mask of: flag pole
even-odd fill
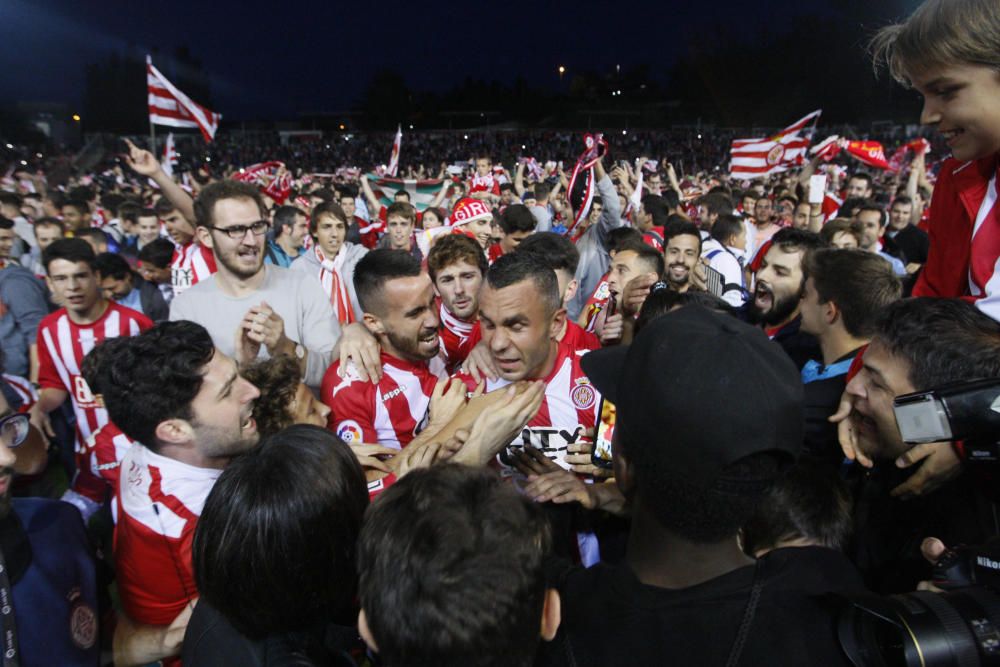
[[[151,117],[149,122],[150,132],[150,151],[154,156],[157,154],[155,132],[155,126]]]

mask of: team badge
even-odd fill
[[[602,281],[593,295],[596,300],[607,300],[610,296],[610,287],[608,281]]]
[[[779,143],[768,151],[766,158],[767,166],[774,166],[780,163],[785,154],[785,147]]]
[[[596,400],[596,393],[594,389],[586,378],[582,378],[576,381],[576,386],[572,389],[570,397],[573,403],[578,409],[585,410],[593,407]]]
[[[90,649],[95,645],[97,637],[97,618],[94,611],[81,596],[79,589],[75,588],[68,596],[73,603],[70,614],[70,634],[74,645],[81,649]]]
[[[359,424],[352,420],[346,420],[337,425],[336,435],[347,444],[361,443],[363,440],[363,433]]]

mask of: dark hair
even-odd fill
[[[868,338],[873,334],[882,309],[900,298],[901,285],[890,264],[879,255],[860,250],[848,249],[822,248],[808,254],[802,266],[805,279],[812,278],[820,303],[834,302],[841,313],[845,330],[854,338]]]
[[[81,238],[65,238],[54,241],[42,252],[42,262],[47,272],[52,261],[57,260],[65,260],[73,263],[84,262],[92,269],[94,269],[96,256],[93,247]]]
[[[514,184],[510,182],[505,182],[500,184],[499,189],[501,193],[508,191],[515,192]]]
[[[142,213],[143,209],[141,205],[133,201],[128,200],[124,200],[117,209],[117,216],[124,222],[128,222],[133,224],[137,223],[139,217]]]
[[[514,252],[532,253],[554,271],[564,271],[569,273],[571,277],[575,275],[580,259],[579,251],[574,243],[564,236],[553,232],[537,232],[523,239]]]
[[[428,213],[430,213],[435,216],[443,225],[446,218],[445,214],[443,212],[440,208],[436,207],[430,207],[430,206],[423,210],[421,220],[422,224]]]
[[[411,224],[415,224],[416,220],[416,210],[409,202],[394,202],[386,209],[386,221],[388,221],[389,216],[397,216],[402,217],[409,221]]]
[[[161,422],[174,418],[189,420],[193,416],[191,404],[201,388],[206,366],[215,355],[215,347],[207,330],[199,324],[187,321],[161,322],[138,336],[115,339],[123,341],[109,357],[109,363],[101,387],[105,405],[112,421],[128,436],[155,451],[159,445],[155,430]]]
[[[873,337],[892,354],[908,362],[910,382],[918,392],[958,381],[1000,377],[1000,324],[980,311],[972,304],[959,299],[920,297],[901,300],[886,307]]]
[[[702,245],[702,239],[700,231],[694,223],[689,222],[685,222],[669,226],[664,231],[664,250],[668,245],[670,240],[677,236],[688,235],[694,236],[698,239],[699,253]]]
[[[887,223],[887,214],[885,208],[874,201],[869,199],[861,201],[854,215],[856,216],[865,211],[875,211],[879,213],[880,217],[879,222],[879,226],[882,227]]]
[[[637,253],[637,258],[645,268],[645,272],[649,272],[656,273],[657,276],[662,276],[665,268],[663,254],[652,247],[643,243],[640,245],[621,248],[618,252],[630,251]]]
[[[6,230],[10,230],[14,228],[14,224],[13,220],[11,220],[3,216],[0,216],[0,229]]]
[[[194,212],[198,226],[209,227],[214,226],[214,207],[220,201],[230,199],[249,199],[256,205],[262,219],[267,219],[267,210],[258,189],[253,184],[227,179],[211,183],[201,190],[194,202]]]
[[[292,425],[294,421],[291,406],[301,381],[301,370],[296,360],[287,355],[281,354],[267,359],[255,360],[251,363],[241,367],[240,374],[260,391],[260,396],[254,403],[253,414],[260,437],[266,437]]]
[[[393,203],[409,203],[411,199],[409,192],[403,189],[401,189],[396,191],[393,195],[394,199],[401,196],[406,200],[402,202],[397,201]]]
[[[546,307],[547,314],[551,315],[561,307],[561,297],[555,270],[537,252],[521,250],[520,246],[516,251],[502,256],[491,265],[486,275],[487,284],[492,288],[499,290],[530,279]],[[537,238],[538,233],[527,238]]]
[[[756,512],[743,528],[742,543],[744,551],[752,556],[759,551],[772,549],[784,542],[804,538],[812,543],[840,551],[845,547],[852,530],[852,502],[846,484],[825,466],[804,462],[793,466],[773,484],[758,507]]]
[[[383,665],[433,665],[441,667],[531,666],[537,645],[546,589],[543,563],[551,544],[549,529],[540,506],[523,497],[491,471],[447,464],[414,471],[385,491],[368,511],[358,550],[360,600]]]
[[[21,207],[23,201],[21,196],[16,193],[4,190],[0,190],[0,204],[18,207]]]
[[[550,185],[543,181],[535,184],[534,189],[536,201],[540,200],[544,200],[548,198],[550,194],[552,189]]]
[[[71,200],[75,200],[79,202],[90,202],[96,199],[96,191],[91,187],[80,185],[69,190],[68,195]]]
[[[75,238],[84,239],[90,239],[94,242],[99,244],[101,243],[108,244],[108,237],[107,233],[100,229],[92,227],[88,227],[74,231]]]
[[[873,185],[873,177],[868,173],[859,171],[851,174],[848,178],[848,182],[853,179],[864,180],[870,189]]]
[[[499,219],[499,225],[505,234],[511,234],[515,232],[533,232],[536,227],[537,221],[527,206],[520,204],[511,204],[505,208]]]
[[[33,226],[33,230],[43,226],[54,226],[59,228],[61,234],[65,234],[66,228],[65,223],[61,220],[57,218],[49,216],[45,216],[36,220]]]
[[[652,226],[665,226],[671,213],[671,210],[662,196],[649,194],[641,199],[641,206],[643,211],[647,214],[652,216]]]
[[[705,207],[710,214],[715,214],[720,216],[724,214],[731,214],[734,209],[733,203],[729,197],[722,193],[718,192],[712,192],[702,197],[697,203]]]
[[[192,547],[192,563],[199,593],[244,635],[253,638],[311,628],[329,619],[352,625],[356,587],[356,545],[368,499],[364,473],[348,446],[325,428],[297,424],[267,438],[260,446],[230,463],[212,487],[199,518]]]
[[[906,195],[898,195],[893,199],[891,203],[891,207],[897,204],[908,205],[914,204],[912,198]]]
[[[354,271],[354,284],[359,303],[364,311],[377,314],[381,313],[381,297],[385,283],[391,280],[407,277],[419,276],[421,272],[421,262],[406,251],[381,248],[369,251],[357,264]]]
[[[835,236],[839,233],[843,232],[851,234],[860,245],[862,233],[859,224],[848,218],[836,218],[827,222],[822,228],[820,232],[820,237],[825,244],[832,244]]]
[[[272,217],[274,234],[276,238],[287,232],[285,228],[290,229],[294,226],[297,217],[303,216],[302,211],[294,206],[286,206],[281,206],[274,212]]]
[[[175,206],[169,199],[162,195],[155,203],[153,207],[153,211],[157,217],[161,218],[177,210]]]
[[[430,250],[427,257],[427,268],[432,281],[436,281],[437,273],[443,269],[456,263],[462,261],[478,268],[482,276],[485,276],[489,266],[486,257],[478,243],[473,239],[463,234],[447,234],[438,238]]]
[[[330,216],[344,223],[346,228],[351,224],[346,215],[339,203],[331,201],[319,204],[312,209],[309,221],[309,230],[314,237],[318,228],[318,223],[321,216]]]
[[[148,263],[158,268],[162,269],[168,267],[171,263],[175,249],[173,243],[167,239],[162,238],[158,238],[144,245],[138,254],[138,260],[143,263]]]
[[[710,293],[696,290],[681,292],[671,289],[664,282],[654,284],[649,295],[644,301],[635,323],[634,334],[636,335],[653,320],[672,311],[676,308],[691,305],[698,305],[714,311],[732,315],[736,313],[732,306],[722,299]]]
[[[79,213],[85,217],[90,216],[90,210],[87,202],[74,199],[70,199],[64,202],[60,208],[70,207],[76,209]]]
[[[853,217],[862,204],[866,201],[864,198],[858,197],[849,197],[842,203],[837,212],[837,217]]]
[[[315,197],[320,199],[323,203],[335,202],[337,198],[334,191],[326,187],[322,187],[313,190],[307,194],[310,197]]]
[[[663,190],[661,195],[669,211],[675,211],[680,204],[680,197],[676,190],[670,189]]]
[[[743,222],[741,218],[731,213],[720,214],[710,231],[710,237],[714,239],[725,246],[731,244],[730,242],[744,230]]]
[[[810,251],[823,247],[824,243],[818,234],[810,231],[790,227],[786,227],[777,231],[771,239],[772,247],[778,247],[785,252],[802,252],[808,255]]]
[[[624,226],[610,229],[607,234],[606,247],[609,253],[615,252],[635,242],[644,243],[642,233],[633,227],[627,227]]]
[[[132,275],[132,270],[126,259],[120,255],[113,253],[107,252],[98,254],[95,259],[94,268],[99,273],[102,278],[111,278],[117,280],[121,280]]]

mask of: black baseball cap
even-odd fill
[[[747,456],[761,452],[775,452],[790,462],[798,456],[804,433],[803,388],[799,372],[786,353],[760,330],[725,314],[696,305],[687,305],[657,318],[644,327],[630,345],[607,348],[588,353],[581,360],[584,371],[603,396],[617,407],[616,435],[627,453],[643,447],[668,447],[668,458],[676,464],[676,473],[707,487],[714,483],[726,467]]]

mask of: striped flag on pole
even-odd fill
[[[733,140],[731,147],[731,157],[730,172],[733,179],[753,179],[785,171],[791,167],[803,164],[815,125],[822,111],[816,110],[771,137],[763,138]]]
[[[168,134],[165,144],[163,159],[161,164],[164,172],[169,176],[173,176],[173,168],[178,162],[174,141],[173,133],[172,132]]]
[[[442,179],[416,180],[409,180],[378,177],[374,174],[366,174],[373,193],[384,207],[393,204],[395,193],[403,189],[409,193],[411,202],[420,213],[428,208],[441,188],[443,183]],[[377,211],[371,214],[376,215]]]
[[[401,125],[399,125],[393,143],[389,165],[386,171],[387,175],[394,178],[397,176],[400,151],[401,147]]]
[[[194,102],[165,78],[152,64],[151,57],[147,56],[148,106],[151,124],[155,124],[181,128],[199,128],[207,143],[213,140],[222,116]]]

